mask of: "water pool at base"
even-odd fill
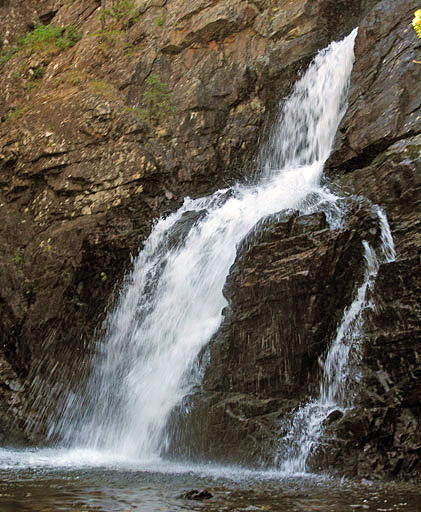
[[[290,512],[301,511],[342,512],[355,510],[385,512],[399,511],[416,512],[421,511],[421,499],[417,486],[409,484],[386,484],[367,481],[360,483],[314,475],[303,475],[287,476],[275,471],[260,471],[232,466],[220,466],[213,464],[194,465],[158,460],[141,461],[122,459],[84,450],[69,451],[48,449],[32,450],[14,450],[0,449],[0,512],[48,512],[59,511],[96,512],[219,511],[235,512],[280,511]],[[210,499],[198,501],[181,498],[181,494],[194,489],[206,489],[213,495]]]

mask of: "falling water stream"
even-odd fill
[[[352,65],[355,30],[341,42],[335,42],[318,54],[283,105],[269,141],[261,152],[261,172],[255,184],[237,185],[196,200],[187,198],[179,210],[156,223],[125,284],[117,305],[106,320],[106,335],[98,344],[86,390],[82,396],[69,392],[58,417],[50,422],[49,437],[60,441],[57,447],[24,450],[0,449],[0,501],[5,511],[95,510],[104,511],[131,510],[201,510],[200,506],[176,499],[176,492],[192,486],[210,486],[215,497],[205,510],[279,510],[271,505],[278,503],[282,510],[313,510],[314,500],[324,503],[327,487],[336,504],[334,510],[348,510],[348,505],[359,498],[352,488],[345,490],[342,483],[327,486],[317,479],[309,482],[292,480],[279,487],[279,479],[306,472],[308,458],[323,436],[323,422],[332,410],[349,408],[352,398],[346,389],[349,378],[358,380],[358,371],[350,363],[349,353],[359,341],[362,311],[370,305],[366,295],[380,262],[393,259],[394,250],[385,214],[375,206],[382,232],[382,248],[374,249],[365,242],[363,247],[366,263],[365,278],[349,308],[345,311],[335,339],[324,361],[319,397],[302,406],[291,421],[289,432],[277,454],[277,468],[264,471],[208,464],[198,465],[167,461],[161,457],[168,445],[168,422],[172,411],[201,382],[202,370],[198,355],[221,324],[223,310],[227,303],[222,292],[230,268],[236,257],[237,246],[262,218],[286,209],[306,210],[311,196],[320,204],[334,205],[338,198],[320,184],[324,164],[329,155],[339,123],[344,113]],[[408,510],[395,492],[395,510]],[[365,501],[377,504],[381,492],[374,492]],[[254,502],[255,508],[243,508]]]
[[[262,176],[254,186],[239,185],[196,200],[187,199],[178,211],[157,223],[138,258],[115,311],[108,318],[106,336],[99,346],[87,392],[82,401],[71,395],[59,421],[51,426],[50,434],[62,439],[70,446],[83,446],[146,459],[158,457],[167,446],[166,426],[171,412],[199,381],[200,375],[197,359],[199,352],[219,327],[226,302],[222,292],[229,270],[235,259],[237,246],[261,218],[281,210],[299,207],[311,192],[326,199],[329,194],[319,186],[323,166],[329,155],[338,125],[345,111],[348,84],[353,62],[355,31],[342,42],[332,44],[317,56],[284,105],[269,144],[265,147]]]
[[[305,473],[308,468],[308,460],[318,446],[323,435],[325,422],[331,413],[335,411],[343,412],[352,405],[354,385],[359,379],[358,364],[352,359],[358,359],[361,338],[362,316],[366,309],[374,306],[370,301],[368,292],[374,283],[380,263],[395,261],[395,252],[393,240],[387,219],[383,211],[377,206],[372,205],[374,212],[378,218],[381,232],[381,244],[377,252],[364,240],[363,247],[365,263],[365,273],[363,282],[358,289],[354,300],[344,313],[335,337],[324,360],[319,361],[322,371],[319,393],[317,398],[309,401],[295,412],[291,421],[287,423],[286,428],[288,433],[279,444],[279,452],[276,457],[278,465],[283,472],[291,474]],[[354,358],[350,357],[352,350]]]

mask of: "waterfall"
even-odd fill
[[[60,438],[66,446],[87,447],[144,459],[159,457],[168,444],[166,427],[171,412],[200,380],[199,353],[219,327],[226,302],[222,292],[228,272],[236,257],[236,247],[262,217],[290,208],[299,209],[310,193],[328,196],[320,184],[323,166],[330,153],[337,128],[346,108],[346,100],[353,60],[355,30],[341,42],[335,42],[319,53],[282,107],[268,144],[262,151],[262,173],[255,185],[239,185],[219,191],[210,196],[194,200],[187,198],[179,210],[156,223],[150,236],[134,264],[134,270],[127,279],[117,305],[106,321],[106,336],[99,342],[85,396],[69,395],[60,417],[50,425],[49,436]]]
[[[374,306],[370,300],[368,291],[372,288],[380,263],[395,261],[395,251],[392,236],[386,216],[382,209],[376,205],[371,206],[378,218],[381,236],[381,245],[377,252],[364,240],[363,247],[365,263],[365,273],[363,282],[358,289],[354,299],[349,307],[345,310],[334,339],[330,346],[324,361],[319,361],[322,370],[322,374],[318,398],[309,401],[295,412],[291,421],[284,425],[284,429],[289,433],[281,439],[276,458],[276,465],[284,472],[290,474],[307,472],[309,459],[319,445],[324,432],[325,422],[331,413],[338,411],[344,412],[351,406],[354,395],[353,391],[360,378],[358,367],[354,360],[359,358],[363,314],[366,309]]]

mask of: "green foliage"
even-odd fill
[[[36,52],[55,52],[72,47],[82,38],[82,34],[78,30],[75,25],[69,24],[64,30],[59,27],[55,27],[50,25],[44,26],[38,22],[35,26],[34,30],[19,38],[16,47],[0,48],[0,65],[10,60],[13,56],[21,51],[29,55]]]
[[[11,48],[1,48],[0,53],[0,65],[8,61],[9,60],[17,53],[18,49],[14,47],[9,47]]]
[[[170,104],[171,93],[166,83],[162,82],[156,74],[152,74],[146,81],[147,87],[143,94],[139,107],[134,107],[138,110],[139,116],[142,120],[152,125],[162,122],[164,118],[173,112],[173,110]]]
[[[59,27],[55,27],[50,25],[46,26],[37,23],[33,31],[29,32],[18,41],[19,46],[27,53],[29,54],[40,51],[46,51],[61,50],[72,47],[81,39],[82,35],[73,24],[68,25],[64,31]]]
[[[138,106],[127,106],[123,109],[123,113],[131,113],[135,115],[138,119],[144,123],[148,123],[149,119],[147,110]]]
[[[10,77],[12,80],[16,80],[15,81],[20,79],[21,78],[21,74],[18,70],[14,70],[11,74]]]
[[[116,94],[114,89],[112,85],[104,80],[90,80],[88,83],[89,91],[95,94],[99,94],[110,100],[116,100]]]
[[[116,29],[105,29],[94,32],[92,35],[98,37],[100,42],[104,44],[108,49],[115,45],[123,42],[126,34],[125,31]]]
[[[414,28],[417,34],[418,38],[421,38],[421,9],[418,9],[414,14],[414,18],[412,21],[413,28]]]
[[[62,32],[62,28],[51,26],[45,26],[41,24],[37,24],[33,31],[29,32],[18,41],[19,45],[29,53],[31,53],[56,47],[58,42],[61,38]]]
[[[45,66],[41,66],[43,65],[37,67],[32,71],[34,71],[33,75],[33,79],[39,79],[43,77],[46,71],[46,70]]]
[[[107,276],[105,272],[101,272],[100,275],[101,281],[104,282],[107,280]]]
[[[42,251],[43,252],[49,254],[52,250],[51,238],[46,239],[48,240],[42,240],[39,245]]]
[[[60,74],[60,76],[55,80],[54,85],[57,87],[63,84],[67,84],[71,86],[75,86],[81,83],[86,77],[86,73],[80,71],[76,69],[70,69]]]
[[[163,12],[155,21],[156,26],[161,28],[164,23],[164,17]]]
[[[104,22],[109,21],[117,22],[122,21],[126,23],[129,22],[135,22],[139,21],[141,15],[138,9],[137,9],[135,0],[113,0],[111,8],[107,9],[103,9],[100,15],[100,20]]]
[[[17,267],[21,265],[23,261],[24,255],[24,249],[20,247],[19,246],[16,250],[14,255],[11,260],[15,265]]]
[[[26,112],[29,108],[28,106],[23,106],[25,107],[16,107],[14,108],[6,115],[5,120],[6,121],[13,119],[17,119]]]
[[[67,48],[73,47],[82,37],[82,35],[78,30],[75,25],[71,24],[70,24],[66,27],[65,32],[63,38],[64,43],[64,47]]]

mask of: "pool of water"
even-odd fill
[[[195,465],[171,462],[157,459],[148,461],[124,460],[114,456],[85,450],[17,450],[0,449],[0,512],[41,512],[64,511],[92,512],[165,511],[227,511],[231,512],[274,511],[304,511],[339,512],[357,510],[384,512],[400,511],[417,512],[421,511],[421,500],[417,487],[407,484],[379,484],[372,482],[352,482],[314,475],[287,475],[274,471],[257,471],[239,467],[220,466],[212,464]],[[185,491],[207,489],[213,497],[198,501],[181,497]]]

